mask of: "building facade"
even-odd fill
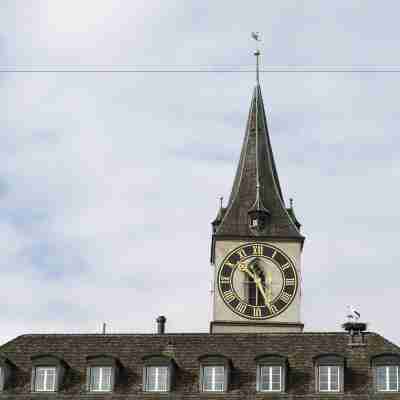
[[[214,302],[209,334],[165,334],[165,317],[159,317],[157,334],[79,334],[23,335],[0,346],[0,399],[181,399],[360,399],[400,399],[400,348],[378,334],[367,332],[365,324],[354,320],[343,325],[342,332],[304,332],[301,317],[301,258],[304,241],[292,204],[285,206],[272,150],[260,85],[258,79],[253,93],[240,159],[227,207],[222,206],[212,224],[211,261],[214,271]]]

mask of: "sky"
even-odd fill
[[[338,68],[342,66],[400,66],[398,14],[400,7],[397,1],[378,2],[366,0],[251,2],[172,0],[121,1],[117,0],[2,0],[0,7],[0,272],[0,344],[23,333],[97,333],[105,321],[109,332],[155,332],[157,315],[167,316],[167,332],[208,332],[211,313],[210,223],[217,213],[219,195],[228,198],[236,168],[255,79],[254,73],[173,73],[117,72],[122,69],[196,69],[207,66],[253,69],[251,31],[261,31],[262,64],[266,68],[293,66]],[[303,254],[303,319],[306,331],[340,331],[349,304],[356,306],[371,329],[400,345],[400,328],[397,315],[400,277],[399,233],[400,123],[399,105],[400,73],[263,72],[261,82],[273,149],[286,202],[291,196],[306,239]],[[14,69],[53,69],[59,72],[10,72]],[[112,70],[116,72],[61,72],[81,69]]]

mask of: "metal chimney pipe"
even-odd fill
[[[165,333],[165,329],[166,317],[164,316],[160,316],[156,319],[157,325],[157,334],[163,334]]]

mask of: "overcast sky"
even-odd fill
[[[102,321],[108,322],[110,332],[154,332],[156,316],[167,315],[167,332],[208,332],[211,313],[210,221],[215,217],[220,194],[228,198],[239,155],[254,81],[253,73],[22,73],[0,72],[0,326],[0,343],[26,332],[100,332]],[[399,114],[400,73],[262,73],[261,78],[273,149],[285,198],[295,198],[295,209],[307,238],[303,254],[303,319],[308,331],[337,331],[344,320],[347,304],[358,306],[369,328],[400,344],[398,315],[400,273],[399,234],[400,121]],[[0,57],[2,68],[67,68],[150,66],[162,69],[168,66],[253,65],[251,31],[261,31],[264,67],[293,65],[318,66],[400,66],[398,1],[338,0],[333,3],[319,0],[264,2],[134,0],[2,0],[0,7]]]

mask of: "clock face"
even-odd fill
[[[280,250],[268,244],[256,243],[250,243],[240,246],[231,251],[222,262],[219,268],[217,277],[219,293],[226,305],[234,312],[247,319],[264,320],[275,317],[287,309],[294,299],[298,288],[298,279],[295,267],[289,258]]]

